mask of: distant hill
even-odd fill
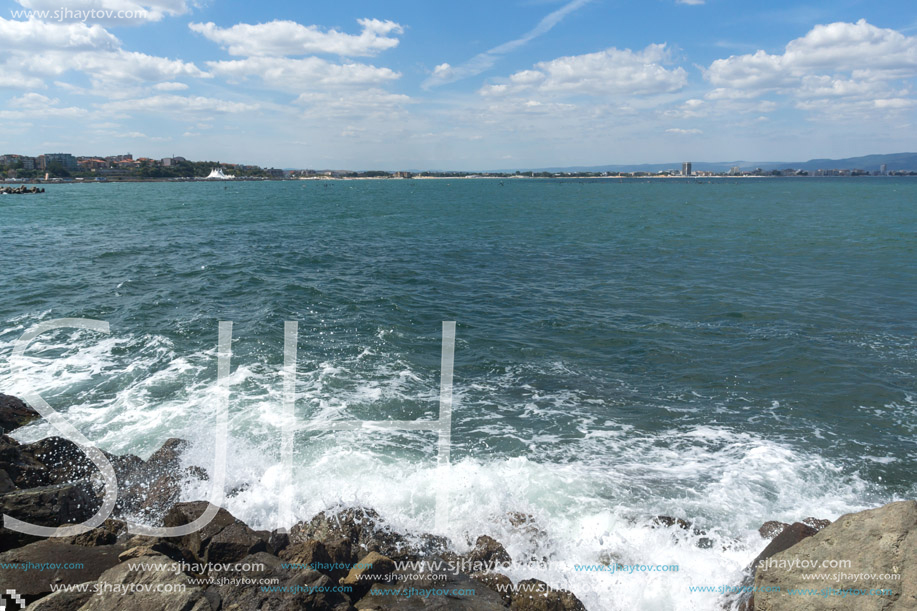
[[[917,153],[896,153],[894,154],[878,154],[841,159],[814,159],[807,161],[780,161],[756,162],[744,161],[712,162],[692,162],[693,171],[725,172],[736,166],[744,170],[759,168],[767,170],[792,168],[806,170],[812,172],[819,169],[860,169],[870,171],[878,171],[881,164],[887,164],[887,170],[917,170]],[[681,170],[682,162],[670,162],[672,163],[560,167],[542,168],[526,168],[525,171],[548,172],[656,172],[673,169]],[[512,172],[516,170],[500,170],[504,172]]]

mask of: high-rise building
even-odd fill
[[[884,176],[887,175],[887,164],[881,164],[880,166],[879,173]]]
[[[684,176],[688,176],[692,175],[692,163],[690,162],[685,162],[683,163],[682,174]]]

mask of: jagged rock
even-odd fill
[[[201,530],[181,538],[179,545],[188,550],[203,562],[222,563],[235,562],[250,554],[266,551],[266,541],[253,530],[221,507],[211,522]],[[164,527],[176,527],[191,523],[205,511],[208,503],[201,501],[187,503],[180,503],[171,508],[164,520]]]
[[[335,583],[349,572],[349,563],[336,564],[322,542],[311,540],[302,542],[296,543],[287,547],[279,553],[279,557],[290,563],[309,567],[331,577]]]
[[[351,555],[346,562],[352,562],[373,550],[394,560],[412,559],[418,556],[418,549],[409,543],[406,537],[393,531],[384,522],[377,512],[368,508],[349,508],[333,513],[322,511],[309,522],[301,522],[292,527],[290,534],[291,543],[311,539],[323,542],[331,553],[332,547],[339,547],[333,543],[345,538],[351,545]]]
[[[474,566],[477,565],[481,568],[472,568],[473,571],[491,570],[494,566],[498,565],[510,564],[512,561],[511,557],[502,544],[486,534],[477,538],[474,548],[463,557]]]
[[[492,572],[480,573],[475,573],[470,576],[475,580],[488,588],[500,594],[507,607],[512,603],[513,595],[513,584],[509,577],[500,573]]]
[[[819,519],[812,517],[808,517],[801,520],[801,522],[813,528],[817,531],[819,531],[831,524],[831,521],[826,519]]]
[[[441,569],[434,571],[426,562],[424,568],[416,572],[405,570],[396,571],[391,574],[392,580],[385,584],[376,584],[354,606],[359,610],[388,611],[505,611],[506,607],[501,595],[468,576],[460,573],[456,574]],[[406,596],[403,592],[411,588],[416,590],[465,591],[468,594],[438,594]],[[394,595],[390,592],[402,592]]]
[[[521,581],[516,587],[512,602],[510,607],[512,611],[585,611],[585,607],[571,592],[564,590],[553,590],[545,583],[535,579]]]
[[[760,563],[777,554],[791,547],[802,540],[813,535],[817,532],[814,528],[800,522],[796,522],[783,528],[771,541],[759,555],[744,570],[739,593],[726,597],[740,611],[751,611],[756,608],[755,596],[751,593],[754,583],[756,570]]]
[[[127,528],[127,524],[121,520],[111,519],[107,519],[102,525],[87,532],[72,536],[67,537],[55,538],[58,542],[89,547],[105,545],[112,545],[118,542],[120,536],[126,536]]]
[[[370,552],[351,568],[347,576],[341,579],[339,583],[343,586],[347,586],[351,588],[357,598],[362,597],[371,587],[375,583],[390,581],[390,576],[395,570],[395,565],[392,560],[376,552]]]
[[[85,481],[72,484],[66,484],[12,491],[0,496],[0,513],[37,525],[54,527],[66,524],[80,523],[93,516],[102,504],[91,492],[91,488]],[[39,539],[33,536],[13,531],[0,527],[0,551],[5,551]]]
[[[29,488],[48,484],[44,472],[45,466],[29,453],[23,451],[23,446],[9,436],[0,435],[0,468],[5,471],[16,487],[21,488]]]
[[[8,474],[4,469],[0,469],[0,494],[8,492],[13,490],[17,488]]]
[[[243,572],[225,572],[213,575],[214,585],[207,591],[218,594],[221,604],[220,611],[241,611],[260,610],[283,611],[351,611],[352,607],[348,598],[342,594],[329,591],[336,585],[326,576],[311,569],[282,569],[282,560],[264,551],[244,558],[239,562],[253,566],[251,570]],[[230,582],[233,577],[237,580],[241,577],[253,580],[277,579],[276,585],[262,588]],[[299,586],[298,591],[293,591],[294,586]],[[229,583],[222,583],[224,579]]]
[[[41,417],[37,412],[20,399],[10,395],[0,394],[0,434],[6,434]]]
[[[104,591],[91,597],[79,611],[119,611],[127,608],[133,611],[216,611],[201,588],[188,583],[187,575],[175,571],[172,567],[173,561],[163,556],[155,556],[126,561],[106,571],[94,582]],[[165,565],[163,570],[140,570],[137,566],[140,562],[149,565],[158,564]],[[147,592],[145,588],[134,588],[135,591],[124,592],[125,587],[132,584],[153,586]],[[113,589],[120,585],[122,591],[105,592],[104,589]],[[156,586],[162,586],[161,591],[157,591]]]
[[[91,591],[83,592],[71,592],[59,591],[42,598],[31,604],[27,607],[26,611],[73,611],[81,609],[86,602],[94,595]]]
[[[74,565],[74,568],[61,568],[41,570],[0,569],[0,583],[6,588],[14,589],[30,603],[51,593],[51,584],[77,584],[95,580],[105,571],[119,563],[118,556],[125,548],[117,546],[87,547],[71,545],[50,539],[37,542],[0,554],[0,565],[11,564],[31,563],[35,565]]]
[[[755,602],[755,609],[807,611],[840,611],[871,610],[892,611],[917,609],[917,501],[899,501],[879,508],[842,516],[816,534],[771,557],[769,566],[757,569],[754,585],[759,589]],[[848,559],[851,563],[850,569],[822,568],[823,563]],[[793,589],[828,591],[827,595],[787,595]],[[901,574],[900,580],[864,579],[863,575]],[[829,574],[838,578],[813,581],[812,574]],[[874,589],[891,589],[890,595],[868,595]],[[777,589],[781,591],[763,592],[761,588]],[[868,593],[856,596],[851,590]]]
[[[268,533],[267,542],[269,551],[275,555],[280,555],[280,553],[290,545],[290,536],[285,530],[275,530]]]
[[[777,521],[767,521],[759,527],[758,531],[762,538],[768,539],[772,539],[781,533],[790,524]]]

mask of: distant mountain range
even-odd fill
[[[881,164],[885,164],[888,171],[899,170],[917,170],[917,153],[897,153],[893,154],[879,154],[841,159],[814,159],[807,161],[780,161],[756,162],[744,161],[708,162],[692,161],[692,170],[699,171],[726,172],[736,166],[743,170],[752,170],[756,168],[767,170],[792,168],[813,172],[819,169],[860,169],[870,171],[878,171]],[[682,161],[669,163],[651,164],[636,164],[539,168],[528,168],[524,171],[547,172],[657,172],[670,169],[681,169]],[[501,170],[505,172],[512,172],[516,170]]]

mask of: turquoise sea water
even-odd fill
[[[234,321],[230,484],[243,490],[225,503],[232,512],[257,527],[276,527],[280,436],[284,320],[299,320],[298,420],[436,418],[441,320],[457,320],[452,468],[447,479],[435,474],[435,435],[428,433],[303,433],[296,436],[295,516],[300,520],[338,502],[372,504],[400,527],[430,530],[436,488],[446,485],[455,505],[448,534],[461,546],[468,535],[495,534],[520,558],[535,545],[506,526],[506,511],[529,511],[548,534],[538,547],[559,564],[593,562],[606,553],[626,563],[679,562],[678,575],[579,575],[554,569],[540,578],[575,591],[592,608],[715,609],[711,594],[688,594],[688,585],[725,585],[765,545],[754,530],[765,520],[825,517],[917,495],[917,307],[917,180],[871,179],[603,180],[473,180],[51,185],[44,195],[0,196],[0,392],[39,391],[89,438],[109,450],[147,455],[169,436],[194,439],[193,462],[210,464],[218,320]],[[16,374],[7,363],[15,339],[40,320],[81,316],[109,321],[112,335],[65,331],[41,336]],[[707,529],[717,545],[702,550],[643,526],[656,513],[688,518]],[[18,432],[22,440],[53,434],[40,422]],[[207,494],[189,485],[188,499]]]

